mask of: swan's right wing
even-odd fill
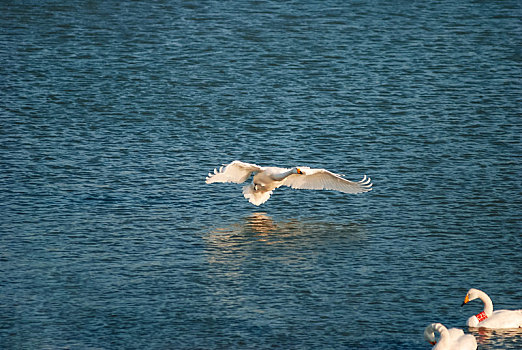
[[[299,167],[303,174],[293,174],[287,177],[284,182],[283,185],[296,189],[331,190],[354,194],[357,193],[367,192],[372,190],[372,184],[370,179],[365,176],[361,181],[353,182],[343,178],[342,176],[323,169],[313,169],[305,167]]]
[[[214,173],[209,173],[206,179],[207,184],[218,182],[226,182],[241,183],[247,180],[253,172],[258,172],[263,168],[259,166],[254,164],[241,162],[236,160],[225,166],[222,166],[219,170],[214,168]]]

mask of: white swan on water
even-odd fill
[[[424,337],[430,344],[435,345],[431,350],[475,350],[477,347],[477,343],[475,337],[470,334],[464,334],[463,330],[455,328],[448,329],[440,323],[432,323],[425,328]],[[437,342],[437,340],[435,336],[435,331],[441,335]]]
[[[467,293],[464,301],[461,306],[465,306],[468,302],[478,298],[484,302],[484,310],[478,314],[470,317],[467,321],[467,327],[486,328],[494,329],[507,328],[522,328],[522,310],[501,310],[493,311],[493,304],[489,296],[484,292],[477,289],[471,288]]]
[[[360,182],[353,182],[346,179],[325,169],[314,169],[307,167],[279,168],[280,167],[264,167],[253,164],[246,163],[236,160],[225,166],[214,170],[214,173],[209,173],[206,179],[207,184],[218,182],[223,182],[244,183],[253,173],[254,175],[252,183],[243,187],[243,195],[253,204],[259,206],[268,200],[274,189],[284,185],[296,189],[334,190],[346,193],[359,193],[371,191],[372,189],[371,179],[365,176]]]

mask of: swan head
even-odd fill
[[[438,343],[444,345],[440,345],[441,347],[446,348],[445,346],[448,342],[449,334],[448,330],[443,324],[439,323],[432,323],[425,328],[424,333],[424,338],[432,345],[434,345]],[[438,332],[440,335],[438,339],[438,341],[435,336],[435,332]]]
[[[467,292],[467,293],[464,300],[464,302],[460,305],[463,306],[469,302],[479,297],[479,290],[472,288]]]
[[[424,331],[424,336],[425,340],[429,342],[431,345],[435,345],[437,342],[435,336],[434,329],[433,325],[430,325],[426,327]]]

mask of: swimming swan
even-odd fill
[[[455,328],[448,329],[440,323],[432,323],[425,328],[424,337],[430,344],[435,345],[431,350],[475,350],[477,347],[477,343],[475,337],[470,334],[464,334],[463,330]],[[437,342],[434,331],[440,333],[440,337]]]
[[[263,167],[253,164],[246,163],[236,160],[227,165],[220,168],[219,171],[215,169],[213,174],[209,173],[206,179],[207,184],[218,182],[224,182],[243,183],[249,178],[251,174],[254,174],[252,183],[243,187],[243,195],[253,204],[259,206],[268,200],[274,189],[284,185],[296,189],[335,190],[347,193],[359,193],[371,191],[372,189],[371,179],[365,176],[360,182],[352,182],[341,177],[341,175],[335,174],[324,169],[312,169],[308,167],[278,168],[280,167]]]
[[[484,310],[478,314],[470,317],[467,321],[467,327],[488,328],[492,329],[505,328],[522,328],[522,310],[501,310],[493,311],[493,304],[490,298],[485,292],[472,288],[467,293],[464,301],[461,306],[463,306],[469,302],[477,298],[481,299],[484,304]]]

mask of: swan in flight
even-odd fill
[[[372,189],[371,179],[365,176],[360,182],[353,182],[345,179],[339,175],[323,169],[314,169],[307,167],[279,168],[280,167],[264,167],[253,164],[246,163],[236,160],[225,166],[214,170],[214,173],[209,173],[206,179],[207,184],[218,182],[223,182],[244,183],[253,173],[254,175],[252,183],[243,187],[243,195],[251,203],[258,206],[262,204],[268,200],[274,189],[284,185],[296,189],[335,190],[346,193],[359,193],[371,191]]]
[[[435,345],[431,350],[473,350],[477,349],[477,343],[475,337],[470,334],[464,334],[463,330],[455,328],[448,329],[440,323],[432,323],[425,328],[424,337],[430,344]],[[440,337],[438,341],[436,340],[435,333],[436,332],[440,333]]]
[[[484,310],[478,314],[470,317],[467,321],[467,327],[486,328],[494,329],[505,328],[522,328],[522,310],[501,310],[493,311],[493,304],[489,296],[485,292],[472,288],[467,293],[464,301],[461,306],[465,306],[468,302],[478,298],[484,302]]]

